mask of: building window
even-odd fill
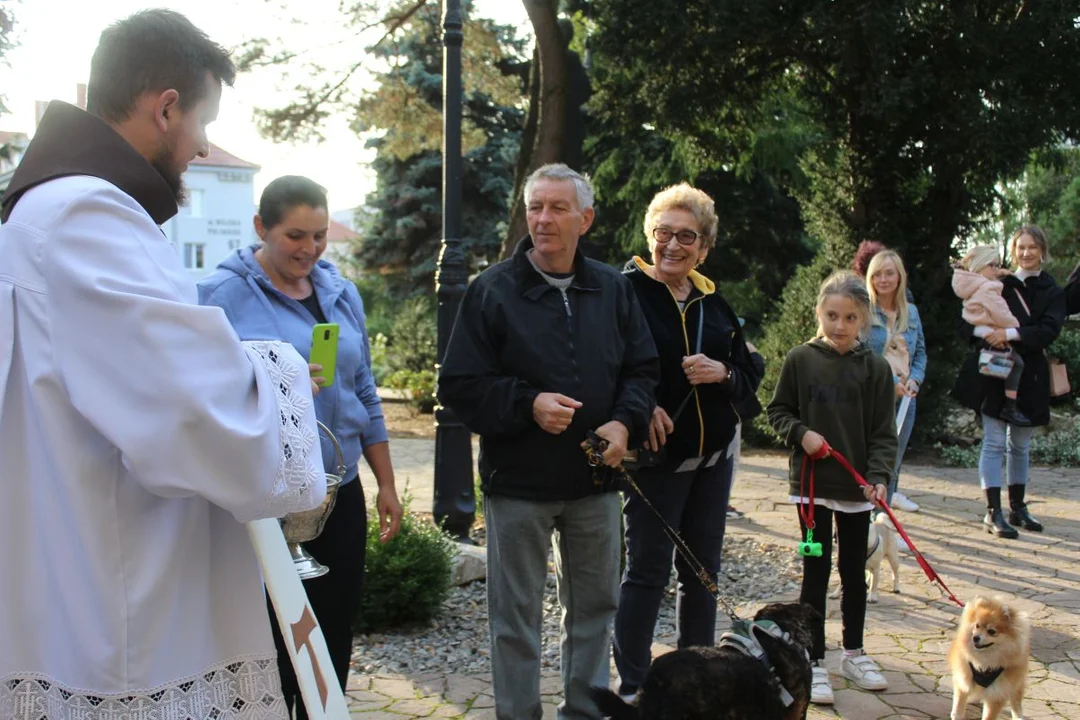
[[[179,214],[184,216],[195,217],[203,217],[204,213],[204,207],[203,203],[204,197],[204,189],[192,189],[187,190],[187,202],[179,208]]]
[[[205,243],[186,243],[184,246],[184,267],[190,269],[205,269]]]

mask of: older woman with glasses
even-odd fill
[[[716,242],[718,220],[711,197],[685,183],[658,192],[648,207],[643,227],[653,263],[634,256],[624,271],[635,290],[661,359],[661,377],[648,440],[631,472],[644,497],[627,488],[624,510],[626,525],[626,565],[615,624],[615,660],[620,676],[620,696],[635,696],[650,665],[654,627],[672,566],[673,546],[657,513],[680,535],[714,582],[719,574],[733,464],[729,447],[740,419],[747,420],[761,411],[754,394],[762,376],[752,359],[735,313],[717,291],[714,283],[696,271]],[[696,568],[680,554],[674,559],[678,577],[677,632],[679,647],[714,645],[717,602],[696,575]]]

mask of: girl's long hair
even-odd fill
[[[820,288],[816,304],[816,310],[820,311],[826,299],[831,296],[839,296],[847,298],[854,302],[862,318],[862,324],[859,334],[859,340],[864,339],[870,325],[870,298],[867,291],[866,283],[852,271],[842,270],[834,273],[825,280]],[[819,318],[819,323],[816,337],[820,338],[826,336]]]
[[[871,260],[866,273],[866,288],[868,292],[871,304],[875,308],[879,307],[878,296],[873,284],[873,276],[880,271],[883,264],[891,259],[897,271],[899,278],[897,288],[895,292],[896,320],[895,332],[905,332],[909,326],[909,309],[907,299],[907,274],[903,262],[898,253],[892,250],[884,250],[875,255]],[[875,313],[874,322],[880,323]]]

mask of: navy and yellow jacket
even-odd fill
[[[651,277],[645,270],[651,266],[639,257],[635,257],[624,267],[624,274],[630,279],[650,330],[660,358],[660,380],[656,393],[657,404],[672,416],[693,388],[682,369],[683,358],[696,352],[699,318],[703,312],[701,352],[709,358],[724,362],[732,373],[725,383],[698,385],[695,393],[675,423],[675,431],[667,440],[668,465],[726,449],[734,436],[736,423],[750,419],[762,411],[755,394],[761,378],[760,366],[756,366],[746,345],[736,314],[716,290],[714,283],[694,270],[688,275],[693,287],[683,311],[666,284]]]

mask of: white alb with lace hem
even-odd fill
[[[27,191],[0,232],[0,452],[3,462],[0,510],[0,620],[0,717],[7,720],[179,720],[285,718],[273,661],[275,655],[259,565],[243,522],[315,507],[326,495],[306,361],[290,346],[273,341],[242,345],[220,308],[198,307],[196,288],[171,245],[139,204],[104,180],[74,176],[50,181]]]
[[[213,718],[219,720],[276,720],[286,716],[287,710],[282,695],[275,655],[256,658],[245,658],[211,667],[194,676],[138,693],[117,695],[106,695],[64,686],[51,678],[39,675],[0,679],[0,717],[34,720],[50,718],[69,718],[73,720],[186,720],[190,718]]]

